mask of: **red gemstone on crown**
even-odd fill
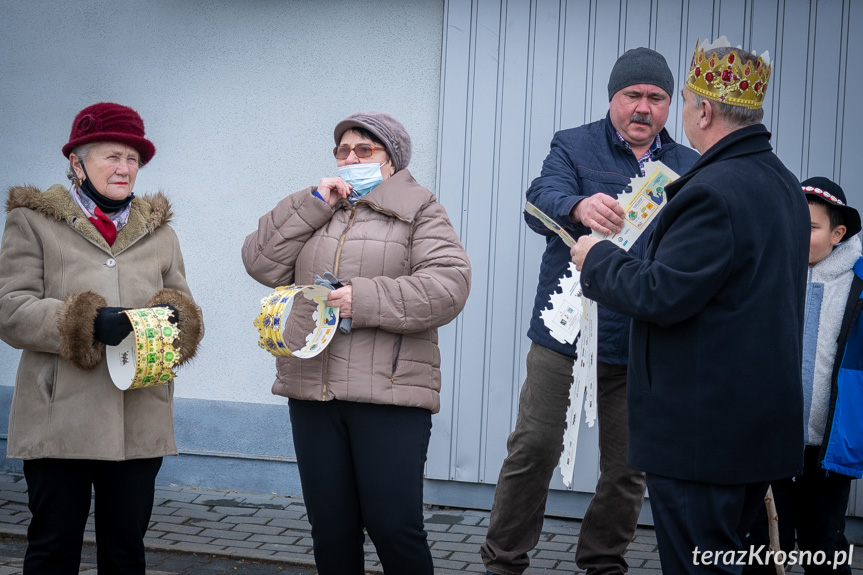
[[[733,75],[731,70],[730,68],[722,71],[722,79],[724,83],[729,83],[733,80]]]
[[[700,67],[696,67],[694,73],[695,76],[698,77],[700,76],[701,72],[701,71]]]
[[[735,54],[733,52],[728,55],[728,61],[730,64],[734,62],[735,58]]]
[[[705,80],[708,82],[712,82],[714,78],[714,74],[711,72],[707,72],[705,75]]]
[[[744,80],[745,81],[741,81],[739,85],[741,90],[745,91],[749,86],[748,82]]]
[[[756,82],[756,83],[753,88],[754,91],[757,92],[760,90],[762,84],[760,83],[762,82]]]

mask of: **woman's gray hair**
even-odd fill
[[[92,143],[84,144],[75,148],[70,153],[70,157],[73,153],[80,161],[84,161],[87,157],[90,151],[96,143]],[[79,186],[80,182],[74,170],[70,161],[67,171],[67,178],[77,186]]]
[[[717,113],[729,126],[738,128],[760,123],[762,122],[764,113],[762,107],[752,109],[741,106],[738,106],[714,100],[710,100],[712,107]],[[737,53],[741,60],[751,62],[754,67],[757,57],[750,53],[737,48],[729,47],[720,47],[711,50],[711,53],[715,52],[718,57],[721,58],[733,51]],[[694,96],[692,103],[695,107],[699,107],[705,98],[692,91],[690,93]]]

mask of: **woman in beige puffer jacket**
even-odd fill
[[[410,138],[398,120],[381,112],[357,112],[335,126],[335,154],[341,177],[323,178],[318,185],[289,195],[260,219],[258,229],[247,237],[242,251],[247,273],[266,286],[314,284],[316,274],[332,271],[345,286],[331,292],[328,304],[340,307],[340,317],[352,319],[350,334],[338,333],[324,352],[312,359],[279,358],[273,393],[288,397],[298,465],[313,535],[316,564],[321,574],[363,573],[363,528],[368,531],[386,573],[432,574],[433,568],[422,520],[422,477],[431,426],[431,414],[439,411],[441,378],[437,328],[453,320],[464,307],[470,288],[470,262],[444,209],[431,192],[419,185],[406,168],[411,152]]]

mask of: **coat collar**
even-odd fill
[[[355,204],[358,205],[365,204],[378,211],[391,214],[407,222],[412,222],[423,208],[435,200],[435,196],[428,190],[416,182],[410,172],[406,169],[402,169],[384,181]],[[345,205],[349,204],[345,200]]]
[[[158,228],[169,223],[172,217],[172,209],[169,201],[161,192],[134,198],[131,205],[128,223],[119,232],[114,245],[109,247],[107,243],[73,200],[67,187],[60,185],[54,185],[44,192],[32,186],[11,187],[9,191],[6,206],[7,213],[16,208],[23,208],[32,210],[52,221],[64,221],[81,235],[114,254],[120,253],[146,234],[151,234]]]
[[[722,138],[703,154],[688,171],[675,181],[667,186],[666,190],[670,199],[701,169],[710,164],[725,160],[753,154],[772,151],[772,147],[769,142],[771,135],[763,124],[756,124],[736,130]]]

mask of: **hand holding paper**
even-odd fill
[[[596,231],[604,234],[617,233],[622,229],[624,222],[624,212],[617,199],[604,194],[597,194],[581,201],[573,208],[574,220]]]
[[[602,240],[592,236],[582,236],[577,241],[576,245],[572,247],[570,253],[572,260],[575,265],[577,270],[581,271],[585,259],[590,249],[595,245]]]

